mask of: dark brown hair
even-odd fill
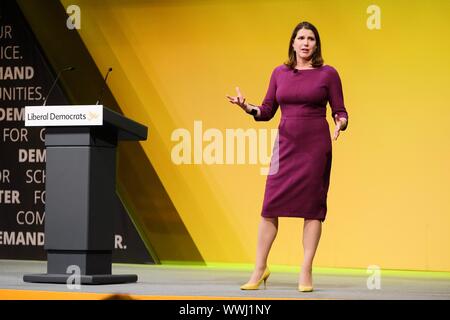
[[[304,21],[298,24],[294,29],[291,36],[289,44],[288,59],[284,64],[290,68],[294,70],[297,64],[296,53],[293,48],[292,45],[299,30],[304,29],[311,30],[314,34],[316,41],[316,49],[312,55],[311,61],[314,68],[322,66],[324,62],[321,52],[321,44],[320,37],[318,31],[315,26],[308,22]]]

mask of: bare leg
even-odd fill
[[[320,238],[321,234],[322,226],[322,222],[319,220],[304,219],[304,223],[303,236],[304,258],[299,279],[299,284],[306,286],[312,286],[312,269],[313,261]]]
[[[259,227],[257,248],[255,269],[248,283],[254,283],[258,281],[262,276],[266,268],[268,255],[271,248],[273,242],[277,234],[278,228],[278,218],[268,218],[262,217]]]

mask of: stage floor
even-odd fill
[[[286,271],[286,268],[273,268],[265,290],[242,291],[238,288],[249,279],[250,269],[220,267],[157,265],[143,265],[113,264],[113,274],[138,274],[138,282],[130,284],[102,285],[82,285],[80,289],[70,289],[64,284],[23,283],[23,274],[46,273],[46,262],[34,261],[0,260],[0,299],[105,299],[111,295],[118,294],[138,299],[261,299],[392,299],[398,300],[408,299],[450,299],[450,273],[434,272],[381,271],[380,289],[369,290],[367,286],[368,275],[365,270],[327,269],[316,268],[313,273],[315,291],[311,293],[301,293],[297,291],[298,272]]]

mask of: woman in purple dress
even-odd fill
[[[236,104],[253,116],[256,121],[268,121],[273,118],[279,106],[281,106],[281,119],[278,129],[278,143],[275,144],[271,161],[271,169],[267,179],[260,223],[259,227],[255,268],[248,282],[241,287],[242,290],[257,290],[261,283],[266,281],[270,274],[267,264],[268,255],[278,229],[278,217],[297,217],[304,218],[303,236],[304,258],[299,277],[299,292],[313,292],[312,277],[312,268],[313,260],[321,235],[322,223],[325,219],[327,211],[327,195],[329,184],[332,155],[331,137],[326,115],[326,104],[330,103],[333,118],[335,125],[333,140],[337,139],[340,132],[347,128],[348,116],[344,103],[341,81],[338,72],[331,66],[323,64],[320,39],[317,29],[309,22],[302,22],[294,28],[289,45],[289,60],[274,69],[271,76],[268,91],[260,107],[247,103],[237,87],[237,97],[227,96],[229,102]]]

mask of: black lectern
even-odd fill
[[[74,279],[73,270],[80,270],[79,284],[105,284],[137,282],[137,275],[111,275],[113,240],[113,213],[116,209],[115,205],[116,149],[118,141],[125,140],[138,141],[147,139],[147,127],[131,120],[103,106],[103,125],[89,126],[46,126],[45,140],[46,154],[46,181],[45,226],[45,249],[47,253],[47,274],[26,274],[22,279],[26,282],[67,283],[69,278]]]

